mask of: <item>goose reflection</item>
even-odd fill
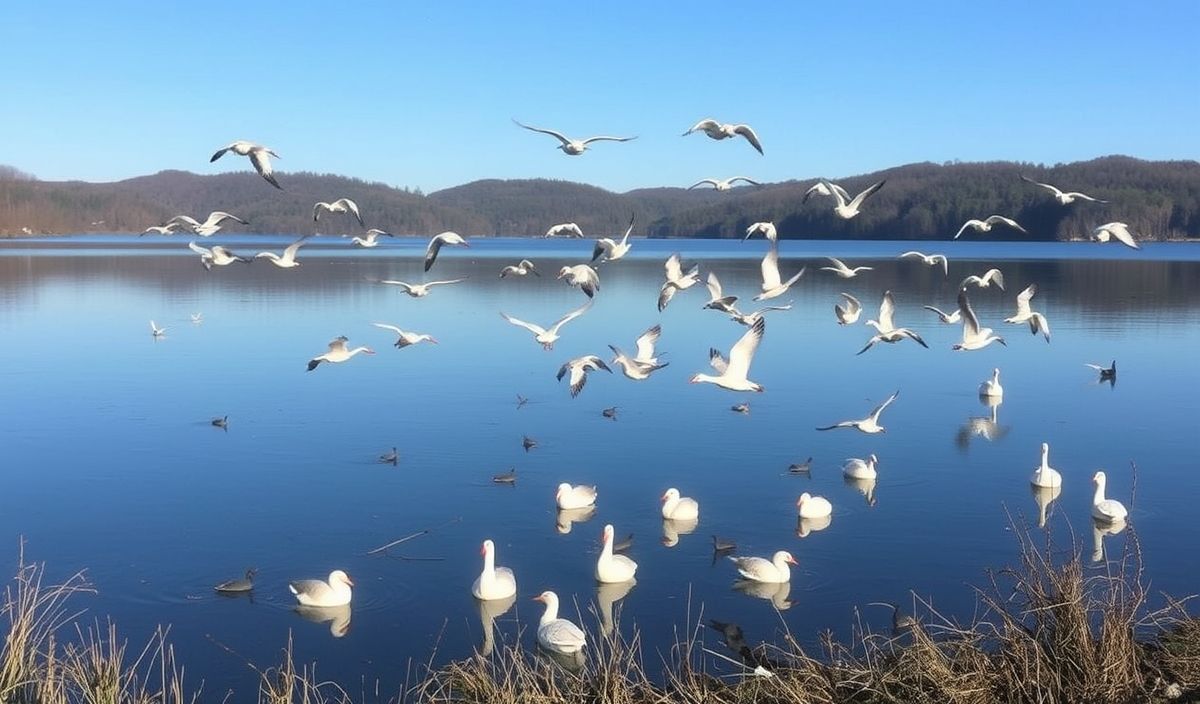
[[[1047,520],[1048,510],[1051,504],[1058,498],[1061,493],[1062,489],[1061,485],[1054,487],[1041,487],[1031,484],[1031,493],[1039,509],[1038,528],[1045,528]]]
[[[600,615],[600,625],[602,634],[607,636],[611,634],[616,626],[613,617],[613,607],[615,603],[625,598],[637,583],[636,578],[618,583],[599,583],[597,587],[596,600]]]
[[[790,609],[793,603],[789,598],[791,582],[771,583],[740,579],[734,583],[733,589],[751,597],[769,601],[775,609],[781,611]]]
[[[802,538],[807,537],[810,533],[822,531],[830,526],[832,521],[832,514],[814,518],[797,518],[796,536]],[[860,481],[874,481],[872,480],[857,480]]]
[[[678,544],[680,536],[684,535],[688,535],[694,532],[698,526],[698,518],[690,519],[664,519],[662,523],[662,544],[668,548],[673,547]]]
[[[1122,532],[1125,528],[1127,524],[1123,521],[1111,522],[1105,522],[1092,518],[1093,551],[1091,559],[1093,563],[1098,563],[1103,562],[1105,558],[1105,554],[1103,542],[1105,537],[1114,536]]]
[[[572,674],[579,674],[583,669],[585,662],[584,652],[586,648],[570,653],[565,653],[549,650],[539,645],[537,650],[543,656],[551,660]]]
[[[859,478],[843,477],[844,483],[858,490],[864,497],[868,506],[873,508],[876,504],[876,499],[874,493],[877,480],[874,478]]]
[[[569,534],[574,523],[581,523],[586,522],[592,518],[596,511],[595,506],[589,506],[584,508],[570,509],[562,509],[558,510],[556,518],[556,529],[561,534]]]
[[[483,635],[483,640],[479,653],[485,657],[490,656],[494,649],[494,642],[495,620],[509,611],[516,602],[516,593],[504,599],[486,600],[475,599],[479,614]]]
[[[350,630],[352,612],[350,604],[340,606],[328,607],[306,606],[299,606],[294,609],[296,613],[306,620],[315,623],[329,623],[330,634],[335,638],[343,638]]]
[[[964,451],[968,449],[972,438],[977,436],[989,441],[999,440],[1008,434],[1010,427],[998,424],[998,409],[1002,402],[1002,398],[998,397],[980,395],[980,404],[990,409],[990,414],[986,416],[977,416],[969,417],[956,434],[955,443],[958,448]]]

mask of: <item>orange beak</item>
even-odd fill
[[[665,502],[667,499],[668,501],[668,495],[664,493],[665,494],[660,497],[660,501]]]
[[[346,574],[346,578],[345,580],[349,586],[355,586],[355,584],[348,574],[347,576]]]
[[[482,545],[481,544],[480,555],[485,557],[486,553],[486,547]]]
[[[537,596],[532,598],[531,600],[535,601],[544,602],[543,596],[539,595]]]
[[[787,562],[793,565],[797,565],[798,567],[798,561],[793,557],[789,556]]]

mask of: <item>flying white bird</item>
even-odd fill
[[[200,246],[194,242],[189,242],[188,247],[193,251],[200,255],[201,261],[206,270],[210,270],[214,266],[226,266],[235,262],[246,263],[250,263],[252,259],[236,255],[223,247],[218,245],[208,248]]]
[[[772,243],[767,253],[761,262],[761,272],[762,278],[761,293],[753,298],[754,302],[775,298],[787,292],[805,273],[807,267],[802,267],[799,272],[784,283],[780,278],[778,248],[776,243]]]
[[[966,221],[955,235],[953,239],[957,239],[969,228],[979,232],[986,233],[992,230],[996,224],[1004,224],[1025,234],[1029,233],[1013,219],[998,215],[992,215],[983,220],[971,219]]]
[[[443,246],[457,246],[470,247],[469,243],[461,236],[454,232],[450,231],[446,231],[434,236],[430,241],[427,246],[424,262],[424,271],[428,272],[431,268],[436,260],[440,251]]]
[[[591,299],[600,289],[600,283],[598,273],[591,267],[585,264],[561,267],[556,279],[565,279],[568,285],[578,287]]]
[[[636,139],[637,137],[596,136],[580,140],[570,138],[557,131],[525,125],[513,119],[518,126],[531,131],[549,135],[557,139],[561,144],[556,148],[561,150],[568,155],[580,155],[589,149],[589,145],[594,142],[601,141],[627,142]]]
[[[727,361],[717,349],[710,349],[710,364],[717,373],[715,376],[702,373],[697,373],[690,379],[690,383],[710,383],[732,391],[749,391],[762,392],[765,387],[748,379],[749,370],[754,356],[765,332],[765,321],[760,318],[732,347]]]
[[[152,333],[152,337],[157,339],[158,338],[164,337],[167,329],[166,327],[159,328],[156,324],[154,320],[150,320],[150,328]]]
[[[1091,238],[1102,243],[1107,243],[1111,239],[1115,239],[1125,245],[1134,249],[1141,249],[1125,223],[1117,222],[1112,222],[1097,227],[1092,231]]]
[[[833,425],[815,428],[819,431],[825,431],[840,428],[854,428],[864,433],[873,434],[886,433],[886,429],[878,423],[881,414],[898,396],[898,390],[881,404],[874,408],[865,419],[842,421]]]
[[[961,289],[958,295],[958,308],[963,322],[962,341],[951,346],[953,350],[971,351],[984,348],[993,342],[998,342],[1002,345],[1007,346],[1003,338],[995,334],[991,328],[981,327],[975,313],[971,307],[965,289]]]
[[[280,158],[278,154],[267,147],[246,141],[238,140],[217,151],[210,159],[210,163],[215,161],[221,157],[228,151],[232,151],[239,156],[248,156],[259,175],[276,188],[282,190],[282,188],[274,177],[270,157]]]
[[[570,222],[555,225],[548,229],[545,235],[546,239],[562,235],[577,238],[583,238],[583,233],[581,229],[576,223]]]
[[[613,364],[621,366],[624,374],[628,378],[637,381],[648,379],[652,373],[669,365],[669,363],[658,364],[653,362],[643,362],[635,358],[630,357],[613,345],[608,345],[614,355]]]
[[[618,242],[610,238],[601,238],[597,240],[594,248],[591,261],[596,262],[602,255],[605,261],[615,261],[624,257],[630,250],[632,246],[628,241],[633,228],[635,216],[631,214],[631,219],[622,239]]]
[[[743,241],[748,239],[755,234],[762,233],[767,240],[773,242],[777,241],[777,230],[775,225],[771,222],[757,222],[747,227]]]
[[[1004,291],[1004,279],[1001,271],[995,267],[985,272],[982,276],[972,275],[965,277],[959,286],[960,291],[964,289],[969,285],[973,284],[981,288],[988,288],[993,282],[1000,290]]]
[[[382,236],[391,237],[395,237],[394,234],[376,228],[372,228],[367,231],[365,238],[359,237],[351,237],[352,244],[365,248],[375,248],[378,244],[378,238]]]
[[[844,189],[828,187],[836,202],[834,209],[835,213],[842,219],[848,220],[858,215],[863,204],[868,198],[882,188],[887,181],[883,180],[870,186],[848,201],[848,196]]]
[[[820,270],[825,271],[831,271],[841,278],[847,279],[856,277],[860,271],[871,271],[874,267],[867,266],[863,266],[851,268],[839,259],[832,257],[827,257],[827,260],[831,262],[832,266],[825,267],[821,267]]]
[[[894,325],[893,318],[895,307],[893,297],[890,291],[885,291],[880,306],[878,320],[868,320],[866,325],[876,328],[877,332],[857,354],[860,355],[879,342],[890,343],[898,342],[906,337],[913,340],[927,349],[929,347],[920,336],[912,330]]]
[[[835,193],[839,193],[844,200],[851,200],[847,191],[839,185],[825,180],[820,180],[806,190],[801,202],[806,203],[809,198],[815,195],[827,197],[835,197]]]
[[[414,298],[422,298],[430,294],[432,287],[436,286],[456,284],[466,280],[464,277],[459,279],[432,281],[421,284],[412,284],[398,280],[379,280],[378,283],[397,286],[401,288],[402,292]]]
[[[322,213],[352,213],[360,225],[364,225],[358,206],[353,200],[344,197],[331,202],[325,202],[321,201],[316,203],[313,208],[313,218],[314,222],[319,221],[319,218]]]
[[[555,342],[560,338],[559,332],[562,326],[587,312],[593,303],[589,300],[585,305],[568,313],[548,328],[543,327],[516,319],[502,312],[499,314],[509,323],[525,329],[533,333],[535,340],[542,345],[545,350],[552,350]]]
[[[861,314],[862,306],[859,300],[848,293],[843,292],[839,294],[844,298],[844,305],[840,303],[834,305],[835,315],[839,325],[849,325],[857,322]]]
[[[711,309],[727,313],[735,311],[734,305],[738,298],[737,296],[724,296],[722,285],[714,272],[710,271],[707,277],[706,286],[710,294],[710,301],[704,305],[702,309]]]
[[[1031,300],[1037,292],[1037,284],[1031,284],[1017,295],[1017,312],[1012,316],[1004,320],[1008,324],[1028,324],[1032,334],[1042,333],[1047,343],[1050,341],[1050,330],[1048,322],[1042,313],[1031,310]]]
[[[925,264],[929,266],[935,266],[940,262],[944,272],[944,275],[948,275],[948,260],[946,256],[942,254],[935,254],[927,255],[917,251],[907,251],[898,256],[899,259],[919,259]]]
[[[699,282],[699,274],[698,265],[693,266],[685,275],[682,269],[681,259],[679,253],[673,253],[664,264],[666,280],[661,287],[657,305],[659,312],[663,311],[677,292],[688,289]]]
[[[348,337],[340,336],[329,342],[328,351],[309,360],[307,367],[307,371],[311,372],[319,366],[322,362],[337,363],[345,362],[361,353],[374,356],[374,351],[368,347],[362,346],[351,349],[347,348]]]
[[[1060,205],[1069,205],[1077,199],[1100,203],[1108,203],[1106,201],[1095,198],[1079,192],[1064,192],[1052,185],[1035,181],[1021,174],[1021,179],[1027,182],[1043,188],[1051,192]]]
[[[661,325],[654,325],[637,338],[635,342],[636,354],[633,359],[636,363],[644,365],[654,365],[659,363],[655,353],[655,346],[661,335]]]
[[[173,234],[179,227],[178,223],[170,222],[163,226],[151,226],[138,235],[141,236],[152,233],[162,235],[168,235]]]
[[[208,237],[220,231],[222,222],[231,219],[241,224],[249,224],[248,222],[231,214],[221,211],[212,211],[203,223],[197,221],[192,217],[185,215],[176,216],[169,221],[167,225],[174,224],[202,237]]]
[[[612,370],[601,358],[595,355],[586,355],[568,361],[561,366],[555,378],[560,382],[569,372],[569,390],[572,397],[577,397],[586,384],[588,372],[603,369],[611,374]]]
[[[393,325],[382,323],[371,323],[375,327],[391,331],[397,334],[398,337],[393,346],[401,349],[405,347],[423,342],[429,342],[438,345],[438,341],[432,336],[428,334],[409,332],[405,331],[398,327]]]
[[[689,186],[687,190],[692,190],[700,186],[707,184],[712,185],[716,191],[728,191],[733,189],[735,182],[742,181],[750,185],[757,186],[761,186],[761,183],[744,176],[738,176],[722,180],[710,178],[702,179],[694,184]]]
[[[741,124],[722,123],[710,118],[698,122],[682,135],[686,136],[698,131],[702,132],[712,139],[721,140],[742,136],[762,155],[764,152],[760,140],[754,131],[749,125]]]
[[[539,277],[541,276],[534,266],[532,262],[526,259],[522,259],[517,265],[508,265],[502,268],[499,278],[505,278],[510,275],[523,277],[531,273]]]
[[[957,308],[951,313],[947,313],[936,307],[927,305],[922,308],[934,312],[939,318],[940,322],[947,324],[953,324],[959,322],[961,317],[961,311]]]
[[[271,261],[275,266],[286,269],[301,266],[300,262],[296,261],[296,256],[299,250],[311,235],[302,237],[285,248],[282,255],[277,255],[272,252],[261,252],[255,255],[254,259],[265,258]]]

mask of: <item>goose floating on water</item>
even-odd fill
[[[1123,522],[1126,518],[1128,513],[1126,508],[1118,501],[1105,498],[1106,476],[1103,471],[1097,471],[1093,477],[1094,493],[1092,509],[1092,517],[1099,521],[1109,523],[1116,523]]]
[[[492,540],[487,539],[482,542],[480,553],[484,560],[483,568],[480,576],[476,578],[471,588],[472,595],[477,599],[484,600],[498,600],[510,598],[516,594],[517,588],[515,576],[510,568],[495,566],[495,547]]]
[[[602,549],[597,561],[594,574],[597,581],[604,583],[619,583],[628,581],[634,578],[638,567],[635,561],[622,554],[614,554],[614,527],[609,524],[604,527],[602,534]]]
[[[327,581],[311,579],[293,581],[288,584],[289,589],[299,603],[304,606],[327,607],[334,607],[347,605],[351,602],[354,583],[346,573],[339,569],[331,572]]]
[[[781,550],[776,552],[771,560],[759,557],[728,557],[734,563],[739,574],[746,579],[754,582],[767,583],[784,583],[790,581],[790,572],[789,565],[798,565],[797,561],[789,552]]]
[[[832,512],[832,506],[830,502],[823,497],[810,495],[809,493],[805,492],[799,496],[796,506],[799,517],[812,519],[829,517]]]
[[[560,483],[555,494],[557,508],[564,510],[574,510],[592,507],[595,503],[598,494],[596,486],[582,485],[572,485],[568,483]]]
[[[213,588],[218,592],[230,594],[248,592],[253,590],[253,580],[258,571],[254,568],[250,568],[245,571],[244,577],[223,582]]]
[[[1041,443],[1041,461],[1031,478],[1031,484],[1038,487],[1049,488],[1057,488],[1062,486],[1062,478],[1060,473],[1048,465],[1048,458],[1049,448],[1048,443]]]
[[[843,466],[843,473],[844,477],[854,480],[873,480],[877,478],[877,466],[878,460],[876,455],[872,452],[867,459],[853,458],[847,459]]]
[[[981,383],[978,390],[979,395],[983,397],[994,398],[999,398],[1003,396],[1004,391],[999,379],[1000,372],[998,368],[994,368],[993,373],[991,378]]]
[[[545,603],[545,610],[539,621],[537,632],[537,639],[540,646],[555,653],[568,654],[579,652],[586,646],[586,637],[583,631],[572,622],[558,617],[559,603],[559,597],[552,591],[546,591],[532,599]]]
[[[693,520],[699,517],[699,503],[690,497],[681,497],[680,492],[675,488],[669,488],[661,497],[662,506],[661,513],[663,518],[673,520]]]

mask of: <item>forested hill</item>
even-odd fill
[[[621,233],[632,213],[638,218],[635,233],[659,237],[736,237],[753,221],[771,220],[784,238],[834,238],[907,239],[951,237],[966,219],[1001,214],[1015,218],[1037,239],[1066,239],[1083,235],[1099,223],[1122,220],[1144,239],[1200,237],[1200,161],[1153,162],[1117,156],[1049,167],[1009,162],[913,164],[837,180],[853,194],[880,179],[888,182],[850,222],[835,217],[830,198],[801,199],[814,178],[723,191],[658,188],[616,193],[592,186],[555,180],[482,180],[427,195],[341,176],[279,172],[285,191],[274,190],[251,171],[204,176],[174,170],[113,183],[43,182],[10,168],[0,167],[0,234],[89,232],[137,232],[182,213],[201,218],[212,210],[226,210],[251,221],[242,231],[281,233],[313,233],[312,204],[345,196],[358,201],[367,225],[398,233],[426,235],[449,228],[466,235],[540,236],[552,224],[573,220],[591,237]],[[1110,201],[1059,206],[1047,192],[1018,178],[1023,175]],[[320,225],[325,232],[341,232],[359,229],[343,217]],[[1025,237],[998,226],[988,238]]]

